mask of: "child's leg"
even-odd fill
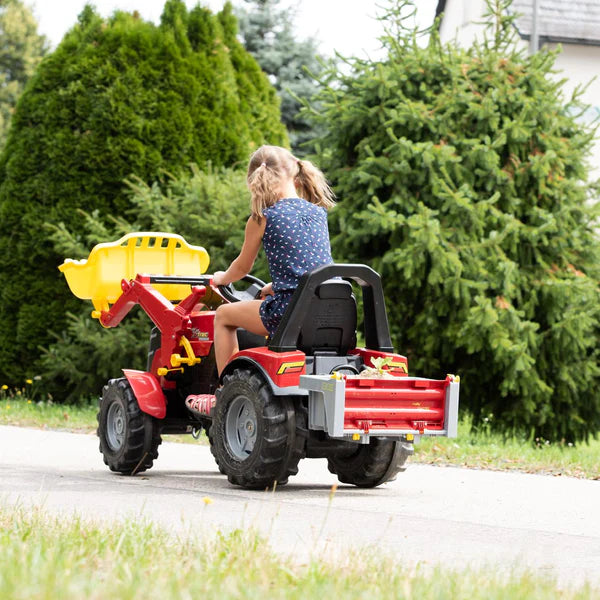
[[[237,341],[236,328],[241,327],[255,334],[262,335],[269,335],[263,324],[259,314],[259,308],[262,300],[253,300],[220,305],[217,309],[214,324],[215,330],[214,334],[215,352],[218,372],[220,375],[230,357],[239,350]]]

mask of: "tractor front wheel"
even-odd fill
[[[306,412],[299,402],[288,396],[274,396],[269,386],[259,374],[249,369],[237,369],[224,377],[223,386],[217,396],[210,433],[212,442],[211,449],[220,470],[227,476],[230,483],[249,489],[263,489],[287,483],[288,477],[297,473],[299,460],[304,457],[308,433],[306,425]]]
[[[112,379],[104,386],[97,417],[98,423],[97,433],[100,440],[100,451],[103,455],[105,464],[113,471],[128,475],[133,475],[151,468],[154,460],[158,457],[158,447],[161,442],[160,432],[158,422],[151,416],[141,411],[132,389],[126,378]]]
[[[349,455],[334,455],[328,458],[328,467],[330,472],[337,475],[340,482],[366,488],[375,487],[389,481],[394,480],[397,474],[406,469],[405,464],[408,457],[413,454],[414,449],[411,443],[399,441],[381,440],[375,437],[369,444],[357,445],[357,449]]]

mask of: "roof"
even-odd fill
[[[548,42],[575,43],[600,45],[600,0],[539,0],[538,35],[541,43]],[[515,23],[518,31],[522,38],[529,40],[532,28],[532,22],[533,0],[514,0],[509,10],[514,14],[521,14],[517,18]]]
[[[558,43],[600,45],[600,0],[539,0],[538,29],[538,36],[541,43],[553,42]],[[518,14],[515,24],[520,35],[523,39],[530,40],[532,22],[533,0],[514,0],[509,10],[512,14]],[[446,9],[446,0],[438,0],[436,10],[436,18]]]

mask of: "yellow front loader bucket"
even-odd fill
[[[133,232],[114,242],[97,244],[92,250],[87,260],[66,259],[58,268],[64,274],[70,289],[74,295],[81,299],[91,299],[96,312],[108,310],[121,294],[121,281],[134,279],[138,274],[191,276],[198,276],[207,271],[209,259],[207,251],[202,247],[190,245],[180,235],[158,232]],[[156,289],[171,301],[178,301],[189,295],[191,291],[189,285],[155,285]]]

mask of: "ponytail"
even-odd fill
[[[335,205],[333,192],[327,183],[323,173],[311,162],[307,160],[297,160],[298,172],[295,178],[295,184],[299,192],[301,197],[312,203],[323,207],[327,209]]]
[[[251,194],[251,207],[252,215],[257,221],[263,216],[263,210],[268,207],[273,205],[278,199],[276,192],[279,180],[279,176],[273,169],[268,167],[266,163],[262,162],[260,166],[253,171],[247,178],[247,184]]]
[[[306,200],[327,209],[334,206],[334,195],[326,181],[322,172],[308,160],[300,160],[296,158],[286,149],[274,146],[261,146],[250,158],[247,175],[247,184],[251,194],[251,205],[252,215],[258,222],[262,218],[264,209],[274,205],[278,201],[282,181],[292,179],[299,195]]]

